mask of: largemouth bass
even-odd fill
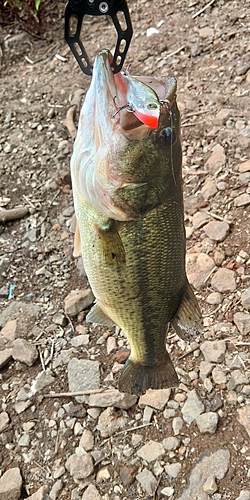
[[[149,388],[173,387],[178,385],[178,377],[166,348],[166,327],[170,321],[180,337],[186,339],[200,331],[202,324],[201,315],[197,301],[185,274],[185,236],[181,168],[182,157],[180,137],[179,114],[176,102],[176,82],[174,78],[137,78],[121,74],[113,75],[110,64],[111,58],[109,51],[102,51],[96,58],[90,87],[81,111],[78,130],[71,162],[72,183],[77,226],[75,240],[75,254],[82,253],[84,267],[97,302],[87,316],[87,321],[108,326],[117,325],[123,330],[130,344],[131,352],[119,380],[119,390],[130,393],[142,394]]]

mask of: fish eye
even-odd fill
[[[150,103],[147,105],[147,109],[157,109],[158,107],[156,103]]]
[[[162,129],[159,135],[159,139],[160,143],[166,147],[169,147],[174,144],[176,140],[176,136],[174,130],[170,127],[165,127],[167,128]]]

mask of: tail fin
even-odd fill
[[[167,352],[166,351],[166,356],[160,363],[153,365],[145,365],[141,363],[131,361],[133,360],[128,359],[123,370],[119,380],[119,391],[139,395],[144,394],[148,388],[159,389],[172,387],[176,387],[179,383],[177,375],[171,360]]]

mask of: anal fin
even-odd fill
[[[89,313],[88,313],[86,317],[86,321],[89,322],[105,326],[110,327],[116,326],[114,322],[105,314],[98,303],[96,303],[91,309]]]
[[[202,332],[203,322],[201,313],[198,302],[191,286],[187,281],[187,285],[180,304],[178,309],[175,315],[171,321],[171,323],[179,337],[184,340],[187,341],[193,338],[198,334]]]

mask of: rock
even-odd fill
[[[83,495],[81,500],[101,500],[102,498],[97,489],[93,484],[90,484],[85,491]]]
[[[214,196],[217,192],[217,188],[216,183],[214,179],[208,178],[202,187],[201,192],[202,195],[205,200],[208,200]]]
[[[245,206],[249,204],[250,202],[250,194],[246,193],[244,193],[234,198],[234,206],[237,207]]]
[[[205,342],[201,344],[200,349],[202,352],[204,356],[206,362],[219,363],[223,361],[225,357],[226,347],[226,342],[223,340],[217,340],[213,341],[205,341]]]
[[[213,385],[210,379],[208,378],[204,378],[203,383],[204,387],[206,390],[206,391],[210,393],[213,389]]]
[[[213,276],[211,281],[211,285],[214,290],[222,293],[235,291],[236,287],[235,272],[229,269],[225,268],[220,268]]]
[[[84,448],[84,449],[86,452],[91,451],[94,447],[94,436],[92,432],[89,429],[85,428],[81,436],[79,446]]]
[[[12,358],[12,349],[10,348],[2,351],[0,351],[0,369],[6,365]]]
[[[234,322],[236,325],[239,331],[243,336],[248,334],[249,333],[250,333],[250,313],[238,312],[234,314]]]
[[[99,484],[111,478],[110,473],[108,467],[103,467],[99,469],[96,475],[96,480],[97,484]]]
[[[155,489],[157,486],[157,481],[155,477],[149,469],[145,468],[142,471],[136,475],[136,478],[148,495],[152,495],[154,493]]]
[[[190,424],[197,418],[197,416],[204,412],[204,406],[197,394],[195,390],[193,390],[188,393],[187,399],[181,409],[181,412],[183,416],[184,421]]]
[[[218,112],[216,113],[215,118],[215,124],[220,125],[225,125],[228,119],[232,114],[232,109],[224,108],[223,108]]]
[[[250,160],[248,160],[244,162],[239,164],[238,167],[238,171],[242,173],[244,173],[250,171]]]
[[[70,360],[75,354],[75,351],[72,347],[71,349],[67,349],[63,350],[54,358],[53,363],[53,369],[55,369],[59,366],[68,364]]]
[[[236,498],[236,500],[250,500],[250,490],[242,490],[239,496],[239,497]]]
[[[175,436],[180,434],[180,430],[181,431],[184,424],[184,423],[181,417],[174,417],[172,422],[172,426]]]
[[[145,394],[140,397],[139,402],[139,407],[150,406],[153,408],[160,410],[163,410],[169,399],[171,393],[171,389],[161,389],[157,390],[153,389],[148,389]]]
[[[143,424],[146,425],[150,423],[154,412],[152,408],[150,406],[146,406],[144,409],[143,416]]]
[[[70,316],[75,316],[80,312],[89,307],[90,307],[94,300],[94,296],[90,288],[86,288],[88,289],[80,290],[72,290],[69,294],[65,299],[64,304],[65,312]]]
[[[68,374],[69,392],[73,392],[87,391],[92,390],[99,389],[100,385],[99,361],[86,360],[82,359],[73,358],[69,361],[67,370]],[[85,396],[79,396],[75,399],[80,403],[85,401]]]
[[[87,454],[79,456],[75,454],[72,454],[67,460],[65,465],[70,474],[73,478],[77,480],[81,480],[86,478],[90,476],[94,471],[94,468],[92,456],[89,454]]]
[[[7,308],[4,309],[0,315],[0,327],[4,327],[8,320],[17,320],[18,333],[19,337],[21,333],[27,334],[30,330],[30,323],[32,318],[36,318],[41,310],[40,306],[29,303],[27,303],[20,301],[12,301]]]
[[[45,371],[43,371],[37,375],[37,377],[33,380],[31,385],[30,396],[35,394],[35,393],[40,391],[45,387],[52,384],[55,380],[55,377],[53,377],[50,370],[49,369]]]
[[[137,456],[145,460],[149,463],[153,461],[157,460],[165,454],[165,450],[164,446],[160,443],[155,441],[150,441],[137,451]]]
[[[43,486],[38,489],[40,490],[38,490],[30,496],[25,499],[27,500],[46,500],[45,496],[47,492],[47,486]]]
[[[171,479],[176,479],[179,474],[181,470],[181,464],[179,463],[171,463],[173,464],[168,464],[164,467],[167,474],[170,478]]]
[[[10,421],[8,413],[5,411],[4,411],[0,413],[0,433],[4,431]]]
[[[116,338],[113,336],[109,336],[107,339],[106,344],[106,348],[108,356],[109,355],[113,352],[116,351],[117,346],[116,343]]]
[[[161,490],[161,494],[162,494],[167,497],[172,497],[172,494],[173,496],[175,490],[174,489],[174,488],[169,486],[167,487],[166,487]]]
[[[55,324],[63,327],[67,325],[69,321],[67,317],[62,313],[61,312],[57,312],[53,315],[52,320],[54,324],[55,322]]]
[[[209,477],[213,477],[220,480],[223,479],[229,467],[230,463],[230,452],[226,449],[219,449],[212,453],[207,453],[203,455],[193,468],[191,472],[188,477],[187,486],[185,486],[183,491],[181,495],[179,495],[178,500],[189,500],[195,498],[199,498],[199,500],[208,500],[208,497],[203,488],[205,484]]]
[[[232,370],[227,386],[228,390],[230,391],[236,389],[239,385],[248,384],[249,381],[247,377],[239,370]]]
[[[217,428],[218,420],[218,414],[214,412],[208,412],[200,415],[196,417],[196,422],[199,429],[200,433],[205,433],[214,434]]]
[[[30,438],[29,434],[25,433],[20,437],[20,439],[18,441],[18,445],[21,447],[28,447],[30,444]]]
[[[207,279],[215,265],[213,259],[204,253],[197,253],[187,252],[187,256],[186,263],[187,273],[189,281],[193,286],[197,290],[201,289],[204,286]]]
[[[226,162],[226,157],[224,148],[219,144],[217,144],[213,147],[211,156],[209,157],[204,166],[205,170],[213,174],[217,172],[216,171],[225,166]]]
[[[209,476],[205,482],[203,486],[203,488],[204,492],[210,495],[212,495],[218,490],[218,486],[217,485],[215,476]]]
[[[211,218],[211,216],[209,216],[209,214],[201,210],[197,212],[193,215],[192,222],[194,229],[198,229],[205,225]]]
[[[199,375],[202,380],[204,380],[212,371],[214,365],[209,362],[205,361],[201,361],[200,366],[200,370]]]
[[[237,419],[244,428],[245,426],[245,428],[250,438],[250,404],[248,404],[237,410]]]
[[[228,222],[211,221],[203,227],[203,229],[206,235],[211,239],[217,242],[222,242],[228,236],[230,229]]]
[[[89,342],[89,334],[81,334],[83,335],[78,335],[70,340],[71,345],[72,345],[77,348],[83,346],[83,345],[87,345]]]
[[[108,408],[101,413],[99,417],[98,422],[97,428],[101,434],[101,436],[105,438],[110,436],[119,431],[125,428],[127,423],[127,416],[123,415],[122,416],[120,412],[115,411],[115,409],[111,407],[112,408]]]
[[[28,366],[32,366],[35,362],[38,357],[38,352],[35,345],[32,344],[22,338],[18,338],[13,342],[12,355],[13,359],[14,359],[21,362],[26,364]]]
[[[7,470],[2,476],[0,479],[0,496],[1,500],[19,500],[21,494],[22,482],[22,478],[21,476],[20,469],[16,467],[17,468],[12,468]]]
[[[219,385],[220,384],[225,384],[227,380],[226,374],[224,370],[221,366],[217,366],[213,369],[212,373],[212,377],[214,382],[215,383]]]
[[[135,478],[135,475],[137,471],[137,467],[135,466],[129,465],[131,466],[125,466],[121,467],[120,472],[120,478],[122,483],[125,487],[130,485],[134,482]]]
[[[16,319],[14,320],[9,320],[2,329],[0,333],[0,338],[1,346],[3,343],[3,347],[12,347],[14,341],[16,337],[17,327],[17,321]]]
[[[117,408],[126,409],[130,408],[135,404],[138,396],[124,393],[121,393],[116,389],[104,392],[95,394],[91,394],[89,397],[88,404],[90,406],[103,408],[103,407],[107,408],[112,406]]]
[[[164,438],[162,443],[165,449],[165,450],[170,451],[176,450],[179,446],[180,444],[180,440],[177,438],[172,436],[168,436],[170,437]]]
[[[218,292],[211,292],[206,299],[206,302],[211,305],[216,305],[221,304],[223,299],[222,300],[222,295]]]
[[[63,482],[60,478],[59,480],[55,482],[49,494],[49,499],[52,500],[56,500],[58,498],[59,494],[63,487]]]
[[[248,310],[250,310],[250,288],[248,288],[242,292],[241,297],[241,302],[244,308]]]

